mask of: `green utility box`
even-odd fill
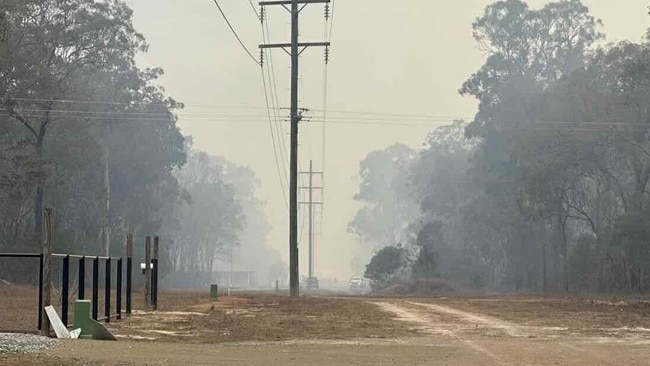
[[[210,288],[210,299],[213,301],[217,301],[218,299],[218,285],[216,284],[212,284]]]
[[[79,329],[81,330],[79,338],[101,340],[118,340],[105,326],[91,318],[91,300],[75,300],[74,312],[73,329]]]
[[[91,338],[92,333],[90,328],[91,310],[91,300],[75,300],[74,310],[73,329],[81,328],[80,338]]]

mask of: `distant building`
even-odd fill
[[[255,279],[255,273],[252,271],[233,270],[231,279],[231,275],[230,271],[215,271],[213,276],[214,282],[220,286],[228,286],[230,283],[233,287],[240,288],[250,288],[258,286]]]

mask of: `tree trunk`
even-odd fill
[[[560,246],[562,258],[562,262],[563,270],[562,268],[563,276],[562,275],[563,284],[562,282],[564,292],[569,292],[569,269],[568,246],[566,234],[566,228],[567,218],[561,200],[558,210],[558,231],[560,242]]]

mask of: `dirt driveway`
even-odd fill
[[[203,300],[196,303],[188,301],[158,312],[137,314],[113,329],[122,337],[121,341],[104,343],[89,341],[62,342],[59,346],[41,353],[23,356],[0,356],[0,364],[33,365],[323,365],[650,365],[650,314],[647,304],[605,300],[528,298],[424,299],[316,298],[295,300],[279,297],[252,296],[225,300],[213,308]]]

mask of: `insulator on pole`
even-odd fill
[[[329,20],[330,16],[330,7],[329,3],[326,3],[325,6],[325,19],[328,20]]]
[[[264,23],[265,19],[265,8],[266,7],[262,6],[260,8],[260,19],[261,23]]]
[[[330,60],[330,53],[329,46],[326,46],[325,49],[325,63],[328,64]]]
[[[260,49],[260,66],[263,66],[264,64],[264,50],[262,49]]]

